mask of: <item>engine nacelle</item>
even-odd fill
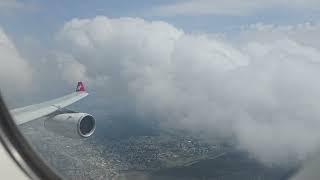
[[[96,127],[95,124],[95,120],[92,115],[84,113],[63,113],[65,114],[60,114],[48,119],[44,121],[44,124],[45,128],[51,131],[56,133],[67,137],[78,138],[86,138],[90,136],[94,133]]]

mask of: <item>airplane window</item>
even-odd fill
[[[268,180],[306,179],[303,174],[317,173],[318,155],[320,151],[320,108],[319,104],[320,46],[318,39],[320,32],[319,12],[320,4],[314,0],[276,1],[265,0],[257,1],[219,0],[127,1],[90,1],[86,2],[23,0],[0,0],[0,84],[1,96],[0,135],[1,139],[0,156],[10,161],[16,169],[6,170],[10,165],[0,159],[0,174],[6,173],[10,176],[19,172],[32,179],[104,179],[121,180],[125,179],[178,180],[212,179],[227,180],[239,179]]]
[[[2,98],[0,96],[0,131],[1,149],[4,148],[7,150],[11,157],[18,167],[10,167],[15,165],[1,159],[1,165],[0,163],[1,169],[2,177],[10,179],[13,178],[17,178],[21,179],[25,176],[4,173],[6,171],[12,171],[9,173],[18,173],[20,170],[26,173],[27,176],[32,179],[60,179],[62,178],[42,160],[32,148],[29,143],[25,140],[21,133],[15,125],[13,120],[10,115],[7,108],[4,103]],[[1,150],[1,156],[8,156],[8,155]],[[14,171],[11,170],[14,169]]]

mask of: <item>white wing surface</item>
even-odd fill
[[[79,82],[77,88],[76,92],[70,94],[62,97],[45,102],[28,106],[11,110],[10,111],[11,115],[12,114],[13,118],[18,125],[37,119],[43,117],[52,113],[60,109],[70,105],[74,103],[87,96],[88,94],[85,90],[83,85],[82,82]]]

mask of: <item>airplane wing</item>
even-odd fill
[[[85,90],[84,84],[79,81],[75,92],[62,97],[58,98],[45,102],[24,107],[10,110],[12,116],[17,125],[20,125],[39,118],[49,115],[66,107],[74,103],[87,96],[88,94]],[[95,120],[91,115],[84,113],[66,112],[68,113],[61,113],[52,117],[45,121],[46,128],[53,131],[66,136],[77,137],[80,135],[80,137],[88,137],[93,134],[93,132],[95,129]]]

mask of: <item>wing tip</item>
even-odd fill
[[[76,92],[86,92],[86,90],[83,82],[81,81],[80,81],[77,83]]]

